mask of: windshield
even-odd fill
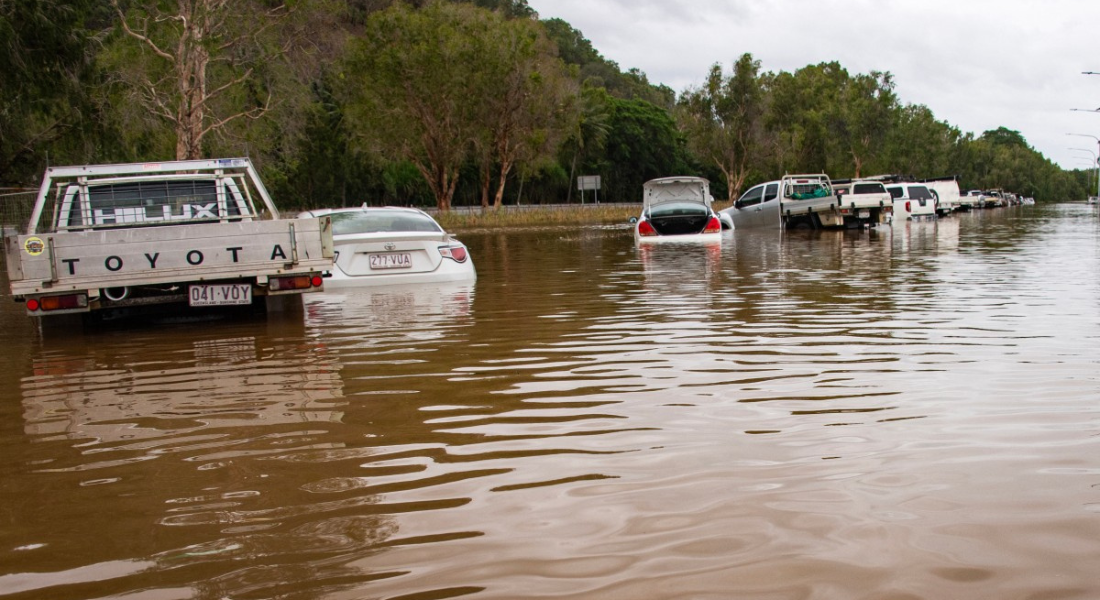
[[[386,210],[364,210],[360,211],[338,212],[330,213],[334,235],[387,232],[427,232],[438,233],[443,231],[431,218],[424,214],[411,212]]]

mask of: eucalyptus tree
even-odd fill
[[[474,140],[481,169],[481,200],[483,208],[489,205],[489,190],[493,174],[498,179],[492,202],[495,207],[501,207],[508,176],[519,161],[535,162],[555,154],[571,124],[577,120],[577,87],[539,23],[529,19],[503,19],[492,13],[485,17],[494,32],[480,41],[485,47],[479,63],[475,64],[471,77],[478,83],[479,95],[469,100],[476,105],[478,134]]]
[[[960,143],[963,138],[957,129],[943,122],[936,120],[931,110],[924,105],[909,105],[895,109],[894,120],[882,144],[884,150],[879,163],[884,170],[922,177],[934,177],[959,174]]]
[[[419,10],[400,4],[370,15],[361,35],[352,45],[347,63],[342,73],[348,113],[360,144],[365,150],[391,161],[406,161],[414,165],[426,181],[441,211],[450,208],[463,164],[471,154],[471,145],[477,134],[478,100],[482,92],[474,67],[484,60],[484,41],[492,32],[484,10],[467,5],[432,2]]]
[[[761,145],[765,99],[759,76],[760,62],[752,58],[751,54],[746,53],[740,57],[733,67],[733,73],[727,77],[719,64],[713,65],[702,87],[687,90],[681,97],[676,113],[689,150],[702,160],[712,163],[719,168],[725,178],[731,199],[739,194],[754,163]]]
[[[416,166],[426,181],[440,210],[450,209],[463,165],[472,160],[480,166],[482,203],[487,205],[493,169],[498,180],[493,203],[501,204],[508,175],[518,163],[553,154],[573,115],[575,89],[537,22],[532,19],[507,19],[502,14],[466,4],[435,1],[416,9],[400,3],[370,16],[350,53],[343,74],[347,106],[361,146],[391,161],[406,161]]]
[[[860,177],[866,163],[883,153],[884,143],[894,121],[894,116],[899,109],[892,74],[873,71],[869,74],[860,74],[842,81],[837,104],[832,107],[831,128],[835,137],[850,157],[854,177]]]
[[[781,72],[768,80],[768,109],[764,119],[776,159],[773,170],[781,171],[821,172],[837,175],[830,167],[840,163],[847,164],[847,159],[831,128],[841,92],[848,77],[847,72],[836,62],[805,66],[793,73]]]
[[[175,138],[175,158],[181,159],[201,158],[208,135],[228,133],[234,125],[256,122],[278,106],[308,97],[308,87],[294,76],[317,76],[306,67],[319,61],[294,61],[295,55],[310,53],[323,45],[333,28],[318,26],[315,20],[336,10],[330,0],[287,2],[256,0],[159,0],[127,3],[111,0],[122,33],[102,56],[103,67],[111,73],[130,106],[135,125],[146,119],[145,125],[156,130],[162,122],[169,124]]]

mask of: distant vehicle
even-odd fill
[[[968,210],[983,207],[985,196],[983,190],[969,190],[966,194],[960,196],[960,210]]]
[[[326,288],[336,289],[360,286],[457,282],[471,282],[476,280],[476,271],[466,246],[444,231],[430,215],[418,209],[395,207],[364,207],[355,208],[316,209],[300,213],[300,217],[320,217],[331,219],[335,257],[331,278],[326,279]]]
[[[786,175],[781,179],[760,184],[749,189],[730,207],[720,212],[731,221],[735,229],[760,228],[795,228],[799,227],[818,228],[834,228],[845,227],[844,219],[838,209],[838,200],[828,176],[823,174],[807,174],[803,175]]]
[[[636,243],[688,241],[703,241],[720,242],[723,228],[722,221],[712,207],[713,199],[709,190],[709,181],[704,178],[689,176],[674,176],[650,180],[643,185],[643,210],[634,227]]]
[[[955,177],[940,177],[942,178],[926,179],[919,182],[926,185],[935,197],[936,201],[936,212],[938,216],[945,216],[961,208],[961,200],[960,189]]]
[[[936,218],[936,199],[925,184],[908,182],[887,185],[886,188],[893,200],[894,216],[895,222],[903,222],[909,220],[930,220]]]
[[[983,195],[983,208],[990,208],[1006,206],[1007,203],[1004,197],[1002,189],[994,189],[985,191]]]
[[[865,227],[872,227],[889,222],[893,211],[892,198],[880,181],[856,180],[833,180],[833,185],[838,200],[839,212],[848,228]]]
[[[53,319],[54,315],[79,314],[110,318],[162,311],[198,312],[210,307],[241,306],[265,307],[279,297],[300,299],[302,293],[323,291],[323,275],[332,268],[332,234],[327,218],[282,218],[248,158],[48,167],[31,216],[23,234],[4,237],[12,297],[24,301],[27,315]]]

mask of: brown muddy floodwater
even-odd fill
[[[181,322],[43,337],[14,302],[0,304],[0,597],[24,599],[520,599],[1100,599],[1100,218],[1084,203],[988,210],[868,232],[736,232],[714,247],[674,245],[637,249],[627,228],[585,228],[464,234],[480,273],[476,286],[317,295],[298,313],[251,321]]]

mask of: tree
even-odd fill
[[[390,160],[403,160],[415,165],[425,178],[441,211],[450,209],[463,165],[472,157],[480,167],[482,203],[488,206],[490,182],[494,171],[498,179],[493,204],[501,204],[508,175],[518,162],[554,153],[572,115],[573,85],[537,23],[529,19],[505,19],[502,14],[459,3],[431,2],[417,10],[401,4],[371,16],[347,63],[345,83],[347,101],[360,135],[360,143]]]
[[[135,43],[106,56],[106,67],[117,73],[120,82],[131,94],[143,111],[171,124],[175,135],[175,159],[194,159],[204,155],[204,140],[212,133],[225,131],[234,121],[259,119],[268,113],[278,101],[276,95],[277,66],[281,58],[301,49],[306,36],[291,26],[296,12],[313,16],[325,12],[318,7],[299,3],[267,2],[260,0],[162,0],[131,5],[125,11],[118,0],[111,0],[126,38]],[[316,44],[320,37],[310,34],[310,44]],[[290,87],[305,92],[308,87]]]
[[[569,164],[567,202],[571,200],[578,162],[583,162],[588,156],[604,150],[609,132],[610,107],[611,97],[604,88],[584,85],[581,90],[577,117],[572,123],[572,127],[562,148],[568,155]]]
[[[727,78],[719,64],[713,65],[702,87],[686,91],[678,105],[679,124],[685,135],[689,149],[702,159],[712,163],[720,169],[727,182],[728,193],[733,197],[739,194],[751,167],[761,135],[764,110],[764,95],[758,79],[760,64],[746,52],[735,64],[733,73]]]
[[[488,46],[476,74],[480,83],[481,92],[477,144],[480,154],[483,208],[489,205],[489,187],[494,164],[498,181],[492,205],[501,206],[508,175],[519,160],[531,161],[554,154],[561,142],[561,132],[569,130],[569,122],[575,121],[576,87],[536,21],[512,20],[494,24],[497,33],[485,41]]]
[[[613,98],[609,106],[608,133],[601,171],[608,175],[602,179],[604,197],[621,201],[638,201],[644,182],[653,178],[687,173],[686,149],[674,121],[668,112],[644,100],[625,100]]]
[[[851,159],[855,177],[860,177],[865,162],[880,151],[893,123],[898,106],[891,73],[873,72],[867,75],[861,74],[844,82],[833,117],[833,129],[837,138],[843,142]]]
[[[96,121],[88,92],[94,75],[90,58],[95,39],[93,30],[96,5],[92,0],[0,1],[0,72],[3,78],[0,84],[0,184],[24,185],[40,175],[48,152],[54,148],[51,160],[65,159],[58,150],[75,148],[65,153],[78,161],[83,152],[85,131]]]
[[[456,188],[462,164],[470,154],[469,146],[477,133],[477,105],[481,92],[476,78],[471,77],[471,68],[484,60],[482,41],[491,34],[485,11],[467,5],[432,2],[422,9],[416,10],[400,4],[369,16],[361,37],[355,44],[344,72],[348,109],[364,147],[391,160],[405,160],[416,166],[428,184],[440,210],[449,210]]]

